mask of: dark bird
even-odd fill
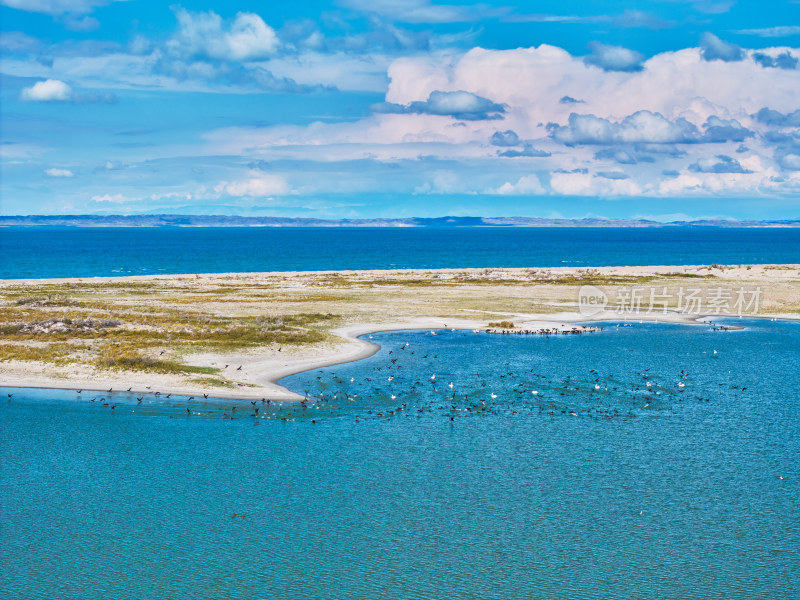
[[[242,365],[241,365],[235,370],[240,371],[242,369]]]

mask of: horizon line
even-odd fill
[[[275,227],[300,225],[328,227],[344,226],[355,227],[375,226],[392,227],[422,227],[439,225],[453,227],[510,227],[585,226],[648,227],[681,226],[729,227],[733,226],[756,227],[800,227],[800,218],[760,219],[705,218],[663,221],[645,218],[571,217],[498,216],[493,217],[469,215],[465,216],[445,215],[437,217],[382,217],[336,218],[232,215],[228,214],[157,213],[151,214],[80,214],[0,215],[0,227],[28,227],[57,226],[90,227],[115,226],[109,222],[129,222],[132,227],[198,227],[246,225]]]

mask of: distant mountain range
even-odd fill
[[[589,218],[579,219],[551,219],[532,217],[477,217],[401,218],[353,219],[331,220],[307,218],[198,215],[30,215],[26,216],[0,216],[0,227],[728,227],[800,227],[800,219],[788,220],[752,220],[744,221],[722,220],[706,220],[661,222],[650,220],[636,220]]]

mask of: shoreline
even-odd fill
[[[0,336],[7,353],[0,355],[0,377],[3,387],[106,391],[110,389],[134,393],[244,400],[302,401],[303,397],[279,384],[282,378],[304,371],[361,360],[378,352],[379,346],[363,336],[380,332],[435,329],[503,330],[502,320],[514,322],[512,334],[611,322],[655,321],[690,324],[703,320],[725,320],[737,315],[709,313],[710,304],[690,313],[680,312],[681,303],[666,306],[667,313],[643,303],[640,313],[619,311],[619,291],[636,287],[671,293],[674,300],[678,288],[697,288],[702,294],[726,287],[729,298],[743,288],[763,290],[761,314],[743,314],[745,318],[796,319],[800,318],[800,265],[711,265],[596,267],[429,269],[393,269],[168,275],[0,280],[0,301],[10,333]],[[586,288],[618,299],[591,311],[579,311],[579,297]],[[143,362],[144,368],[114,367],[114,347]],[[176,370],[147,368],[147,360],[157,364],[161,355]],[[237,335],[250,335],[246,343],[237,344]],[[205,344],[205,335],[221,336]],[[301,341],[307,333],[314,334],[308,342]],[[18,339],[14,331],[25,331]]]
[[[321,356],[291,361],[286,365],[272,366],[254,380],[265,388],[243,388],[234,392],[211,389],[208,398],[245,401],[266,399],[275,402],[298,402],[304,399],[303,395],[293,392],[279,383],[281,379],[298,373],[362,360],[376,354],[382,347],[377,343],[362,339],[364,335],[402,331],[447,330],[471,331],[476,329],[487,330],[485,322],[457,320],[452,320],[448,323],[441,319],[422,318],[407,322],[391,322],[367,324],[351,324],[331,331],[342,338],[348,348],[333,350]],[[115,380],[105,379],[102,386],[95,381],[61,381],[55,377],[31,377],[32,381],[7,379],[0,388],[5,388],[76,391],[81,390],[102,393],[119,393],[144,394],[163,397],[167,395],[197,399],[202,398],[207,391],[200,388],[167,385],[154,389],[135,384],[125,387],[129,382],[122,377]],[[702,325],[705,320],[720,315],[686,315],[674,313],[636,315],[626,319],[614,314],[605,314],[598,318],[586,318],[579,315],[562,315],[572,317],[553,320],[551,315],[536,315],[539,319],[520,322],[520,329],[525,329],[535,335],[544,335],[543,330],[561,329],[568,330],[586,325],[585,332],[593,332],[604,323],[639,321],[656,322],[689,325]],[[778,320],[797,321],[800,317],[761,315],[746,315],[742,318],[766,318]],[[729,331],[741,330],[741,327],[732,327]],[[110,392],[104,385],[109,384]]]
[[[557,275],[569,275],[578,272],[594,272],[602,274],[637,275],[642,273],[665,275],[718,270],[724,275],[725,271],[750,267],[766,270],[800,269],[800,263],[742,263],[738,264],[629,265],[599,266],[510,267],[500,266],[480,267],[408,268],[325,270],[277,271],[181,273],[168,273],[131,275],[37,278],[0,278],[0,288],[7,286],[35,284],[106,283],[164,281],[196,281],[226,279],[241,279],[270,277],[297,278],[316,275],[321,276],[339,275],[343,276],[376,274],[381,275],[401,275],[429,273],[452,274],[476,274],[488,271],[514,272],[531,270],[550,273]]]

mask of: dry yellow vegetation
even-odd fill
[[[590,269],[472,269],[162,276],[106,279],[0,282],[0,363],[29,361],[54,366],[87,364],[100,371],[139,371],[190,375],[210,386],[223,387],[233,384],[213,367],[186,364],[184,357],[204,352],[243,353],[253,350],[322,346],[334,342],[331,330],[345,324],[382,322],[415,317],[458,318],[496,322],[509,321],[520,315],[554,315],[575,311],[579,288],[585,285],[600,287],[612,297],[620,290],[637,286],[669,290],[676,296],[679,288],[703,289],[749,287],[762,289],[759,311],[764,314],[800,315],[800,271],[796,265],[756,266],[752,267],[714,265],[707,267],[621,267]]]

